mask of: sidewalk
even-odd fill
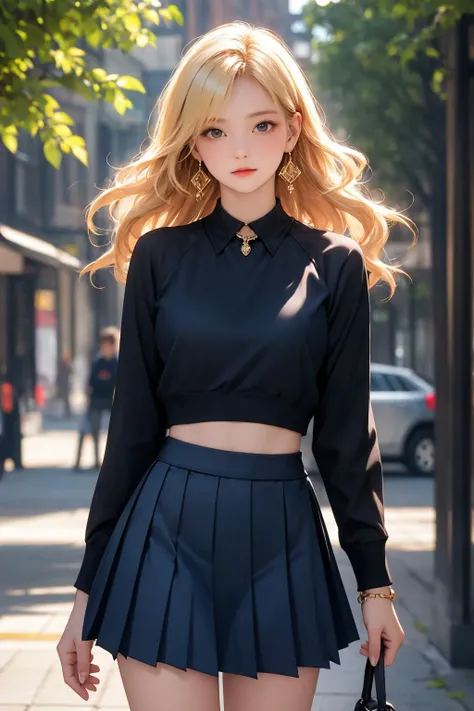
[[[101,671],[100,691],[86,704],[63,684],[55,648],[70,610],[73,598],[72,582],[80,563],[85,522],[96,475],[93,470],[75,474],[68,467],[74,459],[75,433],[62,427],[53,429],[51,423],[43,434],[25,439],[25,467],[25,471],[7,473],[0,483],[0,569],[4,574],[0,576],[0,711],[65,711],[69,709],[89,708],[116,711],[128,709],[116,666],[109,655],[98,647],[95,652]],[[389,562],[398,596],[396,609],[406,633],[406,639],[394,666],[387,669],[387,696],[398,711],[474,711],[474,671],[453,670],[429,643],[427,634],[430,624],[433,546],[432,482],[401,477],[386,477],[387,525],[390,532]],[[365,660],[359,653],[359,645],[355,643],[341,653],[342,666],[322,671],[312,711],[351,711],[360,694]],[[355,600],[355,581],[345,554],[339,549],[334,521],[321,492],[320,499],[343,577],[362,639],[366,639],[359,606]],[[85,465],[92,463],[92,444],[87,442]]]

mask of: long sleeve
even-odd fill
[[[348,556],[356,577],[358,590],[388,585],[392,583],[385,555],[385,546],[388,536],[384,522],[382,466],[370,399],[370,308],[367,274],[361,248],[355,243],[338,272],[330,298],[328,313],[328,345],[324,363],[320,375],[320,401],[314,418],[313,451],[337,523],[340,545]]]
[[[105,548],[115,525],[137,484],[156,457],[166,434],[166,425],[162,407],[156,395],[162,366],[155,342],[155,310],[156,278],[151,251],[153,237],[140,239],[135,246],[129,266],[124,295],[119,356],[116,383],[105,454],[94,492],[86,529],[86,550],[75,587],[88,593]]]

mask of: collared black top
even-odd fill
[[[247,421],[275,425],[305,434],[310,419],[314,416],[313,449],[337,523],[341,545],[349,556],[360,590],[392,583],[385,556],[386,533],[383,517],[383,489],[380,457],[369,399],[369,305],[367,275],[361,249],[352,238],[311,228],[286,215],[279,201],[267,215],[250,224],[258,238],[250,243],[251,251],[247,257],[241,253],[242,241],[235,233],[244,225],[225,211],[219,201],[211,215],[188,225],[155,229],[140,238],[132,255],[125,290],[117,380],[106,451],[93,498],[86,531],[86,554],[75,586],[88,592],[110,534],[138,481],[157,456],[169,425],[205,421]]]

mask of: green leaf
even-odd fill
[[[124,115],[127,109],[127,99],[121,92],[116,94],[114,98],[113,105],[115,109],[120,115]]]
[[[426,55],[431,58],[437,59],[441,56],[440,55],[439,51],[435,48],[431,46],[428,46],[425,51]]]
[[[182,13],[179,8],[175,5],[169,5],[166,9],[172,20],[174,20],[177,24],[181,26],[184,22],[184,18]]]
[[[159,13],[162,18],[166,21],[164,22],[170,23],[172,20],[172,16],[167,7],[159,10]]]
[[[77,57],[82,57],[86,55],[85,51],[79,48],[75,47],[71,47],[68,51],[69,55]]]
[[[396,3],[393,7],[392,12],[392,17],[395,18],[400,18],[406,15],[408,11],[408,9],[405,4],[400,3]]]
[[[71,146],[71,149],[74,156],[82,163],[87,167],[88,167],[88,153],[86,149],[87,148],[76,146]]]
[[[0,39],[3,39],[5,46],[7,54],[13,57],[24,56],[24,45],[20,41],[16,34],[10,30],[10,28],[5,25],[1,24],[0,27]]]
[[[76,135],[71,135],[67,140],[68,144],[72,147],[76,147],[80,148],[85,147],[86,143],[84,138],[80,136]]]
[[[107,73],[105,69],[101,68],[94,68],[91,73],[96,81],[101,82],[105,81],[107,78]]]
[[[134,13],[130,13],[124,17],[124,26],[127,31],[133,34],[140,32],[141,28],[141,21],[139,15]]]
[[[75,125],[75,122],[70,115],[65,112],[61,111],[57,112],[55,112],[52,117],[52,120],[57,123],[60,123],[65,124],[69,126]]]
[[[3,133],[1,137],[4,144],[8,150],[12,153],[16,153],[18,148],[18,139],[16,135],[11,134]]]
[[[50,140],[45,143],[43,148],[45,157],[51,165],[56,168],[60,167],[62,160],[62,153],[55,140]]]
[[[157,10],[147,9],[145,10],[144,11],[144,16],[147,21],[155,25],[159,25],[160,23],[160,16]]]
[[[135,43],[137,47],[142,48],[147,47],[150,43],[150,37],[146,32],[142,32],[136,36]]]
[[[127,75],[122,75],[124,76],[120,76],[116,83],[119,88],[131,91],[137,91],[144,94],[146,91],[143,85],[140,80],[135,77]]]
[[[103,31],[97,26],[94,31],[87,33],[86,38],[87,42],[91,47],[96,48],[100,45],[103,37]]]
[[[67,126],[63,124],[57,124],[53,126],[53,131],[56,136],[58,136],[63,139],[68,137],[72,135],[72,133],[71,129]]]
[[[52,110],[59,108],[59,103],[52,95],[43,93],[42,96],[45,102],[47,107]]]

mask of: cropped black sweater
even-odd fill
[[[340,543],[350,559],[360,590],[392,583],[385,556],[386,531],[384,523],[382,469],[369,395],[370,319],[367,274],[360,246],[351,238],[311,228],[286,215],[278,201],[272,211],[250,225],[257,236],[247,257],[242,252],[242,239],[235,235],[243,224],[224,210],[220,202],[209,216],[185,226],[154,229],[140,238],[132,254],[125,289],[117,380],[105,455],[94,493],[86,531],[86,552],[75,586],[88,593],[110,535],[135,486],[158,455],[168,427],[175,424],[208,421],[249,421],[279,426],[304,434],[314,415],[313,450],[338,527]]]

